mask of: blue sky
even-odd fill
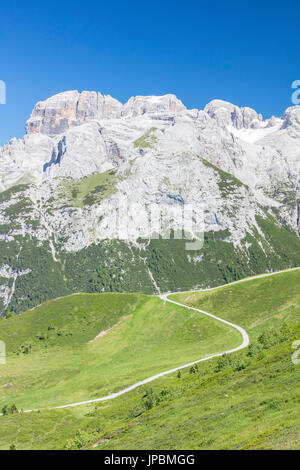
[[[266,117],[273,114],[280,115],[291,103],[291,82],[300,78],[299,18],[300,8],[295,2],[257,1],[246,2],[224,1],[216,2],[184,0],[140,2],[115,0],[111,5],[106,1],[56,1],[46,2],[12,0],[1,3],[1,15],[0,38],[1,44],[0,79],[7,83],[7,105],[0,105],[0,144],[15,136],[20,137],[24,134],[24,125],[35,103],[59,92],[72,89],[85,90],[96,90],[113,96],[124,103],[131,95],[175,93],[189,108],[201,108],[213,98],[226,99],[240,106],[251,106]]]

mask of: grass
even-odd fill
[[[28,185],[26,184],[17,184],[12,187],[0,193],[0,203],[2,203],[8,201],[13,197],[16,197],[18,193],[21,193],[28,189]]]
[[[20,449],[36,449],[91,448],[112,450],[117,449],[276,449],[299,449],[300,441],[299,410],[299,389],[300,368],[291,363],[291,341],[289,340],[279,345],[266,350],[264,356],[255,358],[249,366],[239,372],[229,368],[216,373],[217,358],[202,364],[197,373],[192,374],[186,369],[179,379],[175,374],[153,382],[150,391],[155,396],[163,396],[163,401],[154,404],[152,408],[146,409],[144,396],[149,394],[149,388],[138,389],[110,402],[63,410],[41,411],[41,413],[23,414],[2,417],[3,425],[0,430],[0,449],[7,449],[13,442]],[[293,334],[299,337],[300,327]]]
[[[295,323],[300,320],[300,293],[299,289],[300,281],[300,269],[298,270],[278,274],[268,277],[251,280],[235,284],[229,285],[213,290],[205,292],[181,293],[170,296],[173,300],[202,309],[220,316],[224,319],[231,321],[245,328],[253,339],[257,337],[263,329],[271,326],[278,327],[284,322],[291,323]]]
[[[82,208],[87,205],[88,206],[101,202],[102,200],[111,196],[115,190],[116,181],[115,170],[110,170],[103,173],[96,173],[79,180],[70,180],[66,179],[62,184],[60,197],[66,202],[74,207],[78,207]]]
[[[215,173],[218,177],[219,178],[217,182],[218,185],[223,198],[227,198],[228,196],[233,194],[237,189],[243,187],[243,186],[247,188],[247,185],[244,185],[240,180],[229,173],[222,170],[208,161],[206,159],[202,158],[202,162],[207,166],[213,169]]]
[[[299,305],[299,291],[300,271],[298,270],[230,285],[204,293],[181,293],[174,296],[176,300],[200,307],[245,327],[249,334],[253,346],[259,343],[258,338],[270,331],[279,331],[285,322],[288,333],[278,341],[267,344],[257,353],[254,347],[229,355],[230,360],[216,358],[199,364],[198,370],[185,369],[180,376],[172,374],[109,402],[61,410],[45,410],[38,413],[11,415],[0,418],[4,424],[0,428],[0,449],[7,449],[13,442],[17,449],[59,449],[66,448],[79,449],[235,449],[299,449],[300,441],[299,406],[300,402],[299,384],[300,366],[291,362],[292,342],[300,338]],[[170,332],[168,347],[184,348],[196,341],[196,330],[184,329],[184,322],[188,320],[186,310],[183,317],[174,310],[170,320],[170,312],[165,310],[160,314],[162,303],[155,305],[155,298],[144,296],[143,304],[137,303],[131,318],[137,315],[136,332],[142,329],[146,334],[140,339],[144,344],[142,349],[147,351],[147,334],[157,335],[157,324],[166,320],[167,325],[172,325],[175,318],[179,321]],[[152,324],[150,329],[145,323],[146,318]],[[18,319],[0,321],[1,331],[3,323]],[[161,345],[159,339],[152,353]],[[15,325],[11,324],[10,337]],[[176,333],[178,325],[181,335]],[[140,317],[139,310],[145,311]]]
[[[297,192],[294,187],[292,183],[288,183],[285,181],[281,181],[283,182],[279,182],[273,187],[268,190],[267,193],[270,197],[278,201],[284,205],[292,208],[296,207],[297,203]]]
[[[15,402],[19,409],[41,408],[97,398],[119,390],[131,384],[155,374],[200,358],[238,346],[241,342],[240,333],[228,326],[177,306],[162,302],[158,297],[152,297],[139,294],[80,294],[48,302],[33,310],[0,322],[0,336],[7,346],[7,365],[1,369],[0,388],[0,404],[4,405],[8,402]],[[90,343],[99,333],[112,328],[107,334]]]
[[[157,128],[153,127],[148,130],[148,131],[135,141],[134,142],[134,148],[151,148],[155,145],[157,141],[157,137],[155,134]]]

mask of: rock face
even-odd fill
[[[40,267],[27,252],[28,240],[34,243],[35,253],[42,253],[58,277],[78,257],[79,269],[91,250],[91,257],[77,284],[68,284],[61,293],[93,287],[141,290],[146,284],[148,290],[160,288],[189,288],[200,283],[192,280],[200,274],[204,280],[207,273],[223,273],[221,279],[227,281],[226,270],[237,278],[236,265],[243,266],[240,275],[254,273],[260,270],[285,267],[290,261],[282,246],[278,246],[267,230],[284,230],[282,220],[289,225],[298,246],[300,194],[300,106],[288,108],[282,118],[274,117],[264,121],[261,115],[251,108],[237,106],[221,100],[213,100],[202,110],[188,110],[175,95],[131,97],[124,105],[113,98],[96,92],[69,91],[54,96],[36,105],[26,125],[26,135],[21,139],[13,139],[0,149],[0,252],[5,260],[2,279],[9,279],[8,273],[17,273],[13,289],[9,282],[0,285],[0,297],[6,306],[24,296],[22,288],[28,280],[28,289],[34,288]],[[164,260],[163,266],[175,266],[172,275],[155,266],[163,257],[165,248],[160,247],[158,252],[138,240],[151,238],[143,208],[155,207],[163,211],[169,224],[165,229],[179,231],[182,221],[182,208],[199,206],[200,202],[203,207],[202,229],[211,237],[220,232],[220,239],[211,245],[223,244],[219,251],[211,255],[210,265],[205,254],[189,255],[176,262],[176,249],[168,261]],[[117,242],[112,262],[108,251],[102,251],[100,260],[93,250],[103,246],[103,240],[116,240],[114,208],[120,204],[128,222],[128,232],[122,240],[122,250]],[[172,280],[182,268],[182,262],[191,278],[173,285]],[[132,277],[131,262],[143,276],[143,286],[138,275],[134,285],[126,280],[125,272]],[[252,266],[250,247],[257,250],[253,259],[261,262]],[[123,249],[127,252],[126,266],[119,260]],[[233,247],[228,260],[223,260],[228,246]],[[223,267],[237,256],[238,260],[235,266]],[[111,274],[112,267],[118,269],[113,278]],[[89,265],[95,265],[92,275]],[[24,273],[18,282],[18,272]],[[108,272],[106,282],[101,278]],[[42,300],[38,291],[35,298]],[[7,253],[14,253],[9,260]],[[59,285],[65,285],[62,277]],[[13,259],[19,260],[14,267]]]
[[[254,128],[258,127],[262,120],[262,115],[259,114],[254,110],[248,107],[240,108],[228,102],[220,100],[212,100],[203,110],[208,113],[211,117],[217,121],[220,126],[225,127],[231,125],[237,129],[248,128]]]
[[[80,125],[89,120],[97,120],[107,118],[120,117],[121,114],[122,104],[108,95],[104,96],[100,93],[85,91],[81,93],[77,91],[70,91],[58,94],[42,102],[37,103],[29,119],[26,124],[26,134],[37,133],[45,134],[51,137],[62,133],[69,128]]]
[[[242,108],[222,100],[213,100],[202,110],[188,110],[175,95],[131,97],[124,105],[108,95],[87,91],[68,91],[54,96],[36,105],[26,125],[26,134],[22,140],[14,139],[0,149],[0,188],[5,189],[20,181],[31,181],[38,184],[58,178],[81,178],[94,173],[100,173],[115,168],[123,169],[130,163],[134,169],[136,157],[144,159],[144,172],[153,157],[159,154],[167,162],[172,156],[187,154],[200,156],[219,168],[233,175],[249,186],[259,200],[275,196],[280,204],[284,198],[282,190],[284,186],[294,193],[297,199],[298,190],[300,155],[300,106],[295,106],[287,109],[282,118],[274,118],[263,121],[262,116],[248,106]],[[288,221],[295,227],[296,205],[289,208],[290,214]]]
[[[297,131],[300,131],[300,107],[298,104],[297,106],[289,107],[285,112],[283,116],[283,120],[284,120],[282,127],[285,128],[292,128]]]
[[[300,155],[300,106],[289,107],[281,118],[273,117],[266,121],[253,109],[246,107],[241,108],[226,101],[214,100],[205,106],[204,110],[188,110],[175,95],[131,97],[124,105],[110,96],[88,91],[68,91],[54,96],[36,105],[26,125],[26,134],[22,140],[14,139],[0,149],[0,189],[8,188],[21,181],[41,183],[59,178],[82,178],[94,173],[102,173],[113,168],[124,169],[129,163],[134,169],[136,158],[143,159],[145,172],[153,156],[159,154],[167,162],[174,156],[187,154],[200,156],[219,168],[233,175],[249,186],[260,202],[274,197],[280,205],[285,198],[284,193],[294,194],[292,200],[298,198]],[[297,227],[296,203],[283,210],[284,216],[293,227]],[[188,160],[185,171],[189,171]]]
[[[186,109],[182,102],[173,95],[167,95],[158,97],[154,96],[145,97],[139,96],[130,98],[128,102],[123,106],[120,102],[110,96],[91,91],[84,91],[80,93],[77,91],[70,91],[58,94],[42,102],[37,103],[33,110],[30,118],[26,124],[26,134],[33,134],[41,133],[52,137],[62,133],[68,129],[82,124],[87,121],[127,117],[133,117],[140,116],[147,113],[175,113]]]
[[[177,113],[186,110],[186,108],[180,100],[174,95],[169,94],[162,96],[143,96],[131,97],[128,102],[124,106],[122,112],[122,116],[128,116],[133,117],[140,116],[146,114],[166,113],[164,114]]]

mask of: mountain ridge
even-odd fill
[[[289,107],[282,117],[264,120],[255,110],[245,107],[241,108],[221,100],[213,100],[202,110],[188,110],[175,95],[132,97],[124,105],[108,95],[92,92],[70,91],[56,95],[36,105],[26,125],[27,134],[21,139],[13,139],[0,149],[0,297],[3,313],[10,307],[16,311],[33,306],[38,302],[79,290],[92,291],[114,290],[155,292],[214,285],[269,270],[289,268],[300,264],[299,216],[300,148],[300,106]],[[205,233],[203,249],[189,252],[185,250],[185,240],[167,240],[159,229],[160,238],[155,240],[152,233],[146,230],[145,208],[157,208],[166,222],[165,233],[175,234],[182,229],[182,209],[200,206],[202,211],[196,217],[197,226]],[[122,205],[129,231],[121,240],[114,232],[115,216],[113,208]],[[41,274],[43,262],[49,272]],[[74,269],[82,272],[72,275]]]

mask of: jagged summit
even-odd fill
[[[90,91],[84,91],[80,94],[77,90],[60,93],[36,104],[29,119],[26,124],[26,134],[37,133],[45,134],[51,137],[61,133],[70,128],[83,123],[88,120],[99,119],[110,117],[120,117],[121,111],[123,106],[120,102],[108,95],[102,95],[101,93]]]
[[[217,120],[218,124],[224,127],[231,125],[237,129],[248,128],[255,128],[259,127],[263,119],[261,114],[259,114],[253,109],[248,107],[244,107],[240,108],[232,103],[220,100],[213,100],[205,106],[204,111],[208,113],[212,118]]]
[[[63,133],[70,128],[82,125],[86,122],[94,120],[98,121],[110,119],[135,118],[139,116],[161,115],[170,116],[188,111],[184,104],[173,93],[160,96],[133,96],[124,104],[109,95],[103,95],[99,92],[91,91],[81,91],[73,90],[60,93],[36,104],[26,124],[26,134],[43,134],[50,137],[54,137]],[[299,125],[299,106],[290,107],[285,112],[281,119],[274,116],[268,120],[264,121],[262,115],[249,107],[240,107],[224,100],[214,99],[205,106],[204,112],[222,128],[245,129],[256,129],[270,127],[281,124],[283,128],[290,126],[294,127]]]
[[[68,129],[82,124],[86,121],[127,117],[134,117],[145,114],[156,113],[175,113],[186,109],[182,103],[175,95],[169,94],[161,96],[141,96],[131,97],[125,105],[109,95],[102,95],[101,93],[92,91],[84,91],[80,93],[76,90],[71,91],[62,92],[36,104],[29,119],[26,124],[26,134],[39,133],[45,134],[51,137],[62,133]]]
[[[284,120],[283,127],[283,128],[292,127],[296,130],[300,131],[300,105],[295,105],[297,106],[290,107],[286,110],[282,118]]]
[[[300,106],[289,107],[281,118],[272,117],[268,120],[263,120],[262,116],[250,107],[239,107],[229,102],[216,99],[207,104],[203,110],[189,110],[173,93],[160,96],[133,96],[124,104],[109,95],[104,95],[98,92],[73,90],[60,93],[36,104],[26,125],[26,135],[21,139],[13,139],[0,149],[0,189],[5,189],[23,180],[34,182],[39,184],[46,179],[60,177],[80,178],[95,172],[103,172],[115,167],[120,168],[127,164],[143,152],[144,156],[160,154],[166,158],[174,155],[187,153],[201,156],[220,168],[234,175],[257,191],[265,193],[264,188],[279,182],[298,185],[299,150],[300,134]],[[147,135],[141,149],[138,143]]]

